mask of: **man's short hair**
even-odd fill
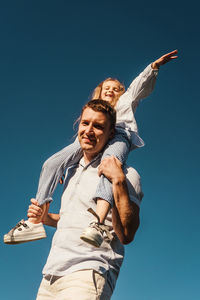
[[[97,112],[101,112],[106,115],[110,122],[110,128],[113,129],[115,128],[116,122],[116,111],[112,105],[107,101],[100,99],[93,99],[95,100],[90,100],[87,104],[83,106],[81,114],[82,117],[83,112],[86,108],[90,108]]]

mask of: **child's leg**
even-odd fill
[[[96,213],[97,214],[99,218],[99,222],[102,224],[103,224],[108,213],[111,207],[111,206],[109,202],[103,199],[98,198],[97,200]]]
[[[100,247],[103,241],[105,236],[107,237],[110,242],[112,240],[112,236],[109,230],[108,226],[107,226],[103,224],[108,213],[111,207],[110,203],[107,201],[103,199],[97,199],[96,213],[91,207],[87,210],[95,216],[95,220],[89,224],[90,225],[86,228],[85,228],[80,237],[83,241],[96,247]]]
[[[98,221],[92,222],[83,232],[80,238],[86,242],[96,247],[100,247],[101,243],[103,242],[104,236],[104,232],[106,232],[106,236],[110,239],[110,234],[108,230],[105,225],[102,225],[104,222],[110,209],[113,205],[113,200],[112,185],[106,177],[102,175],[100,179],[100,182],[97,188],[94,199],[97,201],[96,214],[92,209],[88,209],[92,214],[96,216]],[[130,143],[125,131],[122,130],[122,132],[116,131],[115,137],[109,142],[104,152],[102,159],[108,156],[114,155],[116,157],[123,163],[124,163],[127,157],[130,150]]]
[[[101,160],[108,156],[114,156],[120,160],[123,165],[129,154],[131,145],[129,139],[125,130],[120,130],[119,132],[117,129],[114,137],[108,144],[104,152]],[[111,206],[112,208],[113,204],[113,200],[112,185],[108,179],[103,175],[101,175],[99,184],[98,184],[96,192],[94,198],[94,200],[103,199],[107,201]]]
[[[82,155],[82,151],[79,143],[77,138],[74,143],[66,147],[62,150],[51,157],[44,163],[40,176],[38,189],[36,199],[41,207],[45,207],[46,203],[52,201],[52,196],[55,189],[66,168],[70,167],[70,166],[79,161]],[[14,244],[19,243],[45,238],[46,234],[43,226],[40,219],[29,218],[27,221],[22,220],[12,229],[10,230],[8,234],[4,235],[4,242],[8,244]]]
[[[66,147],[52,156],[44,162],[40,176],[37,194],[36,195],[36,199],[41,207],[46,203],[52,201],[52,196],[55,190],[60,179],[64,173],[65,170],[73,164],[79,161],[82,155],[82,152],[77,138],[72,144]],[[29,217],[28,221],[35,224],[39,223],[38,219],[30,218]]]
[[[36,196],[36,200],[38,201],[39,205],[52,201],[52,196],[60,179],[64,173],[64,171],[68,168],[73,164],[78,162],[82,156],[82,152],[78,139],[76,139],[73,144],[71,144],[49,158],[43,165],[39,180],[38,190]]]

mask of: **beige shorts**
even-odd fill
[[[108,300],[111,298],[112,292],[104,276],[93,270],[81,270],[62,277],[50,276],[43,279],[39,288],[38,293],[36,300]]]

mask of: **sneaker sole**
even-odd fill
[[[41,234],[36,236],[31,238],[32,239],[25,239],[25,237],[23,238],[17,238],[9,236],[4,236],[4,243],[7,244],[13,245],[23,243],[29,242],[42,239],[46,238],[46,234],[44,233]]]
[[[101,245],[102,244],[97,241],[92,239],[92,240],[86,236],[82,235],[81,237],[80,235],[80,239],[87,243],[96,247],[97,248],[99,248]]]

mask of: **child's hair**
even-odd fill
[[[100,99],[95,99],[91,100],[86,104],[83,106],[81,114],[80,119],[81,120],[82,115],[84,111],[86,108],[90,108],[95,111],[97,112],[101,112],[106,115],[108,119],[110,122],[110,129],[115,129],[116,119],[116,111],[112,105],[107,101]]]
[[[99,84],[94,90],[92,94],[91,100],[96,99],[101,99],[101,95],[103,83],[107,81],[115,81],[119,83],[120,88],[120,92],[119,97],[125,92],[125,88],[124,84],[121,83],[118,79],[109,77],[109,78],[106,79]],[[117,98],[113,104],[111,101],[111,104],[115,107],[116,104],[119,98],[118,99]]]

